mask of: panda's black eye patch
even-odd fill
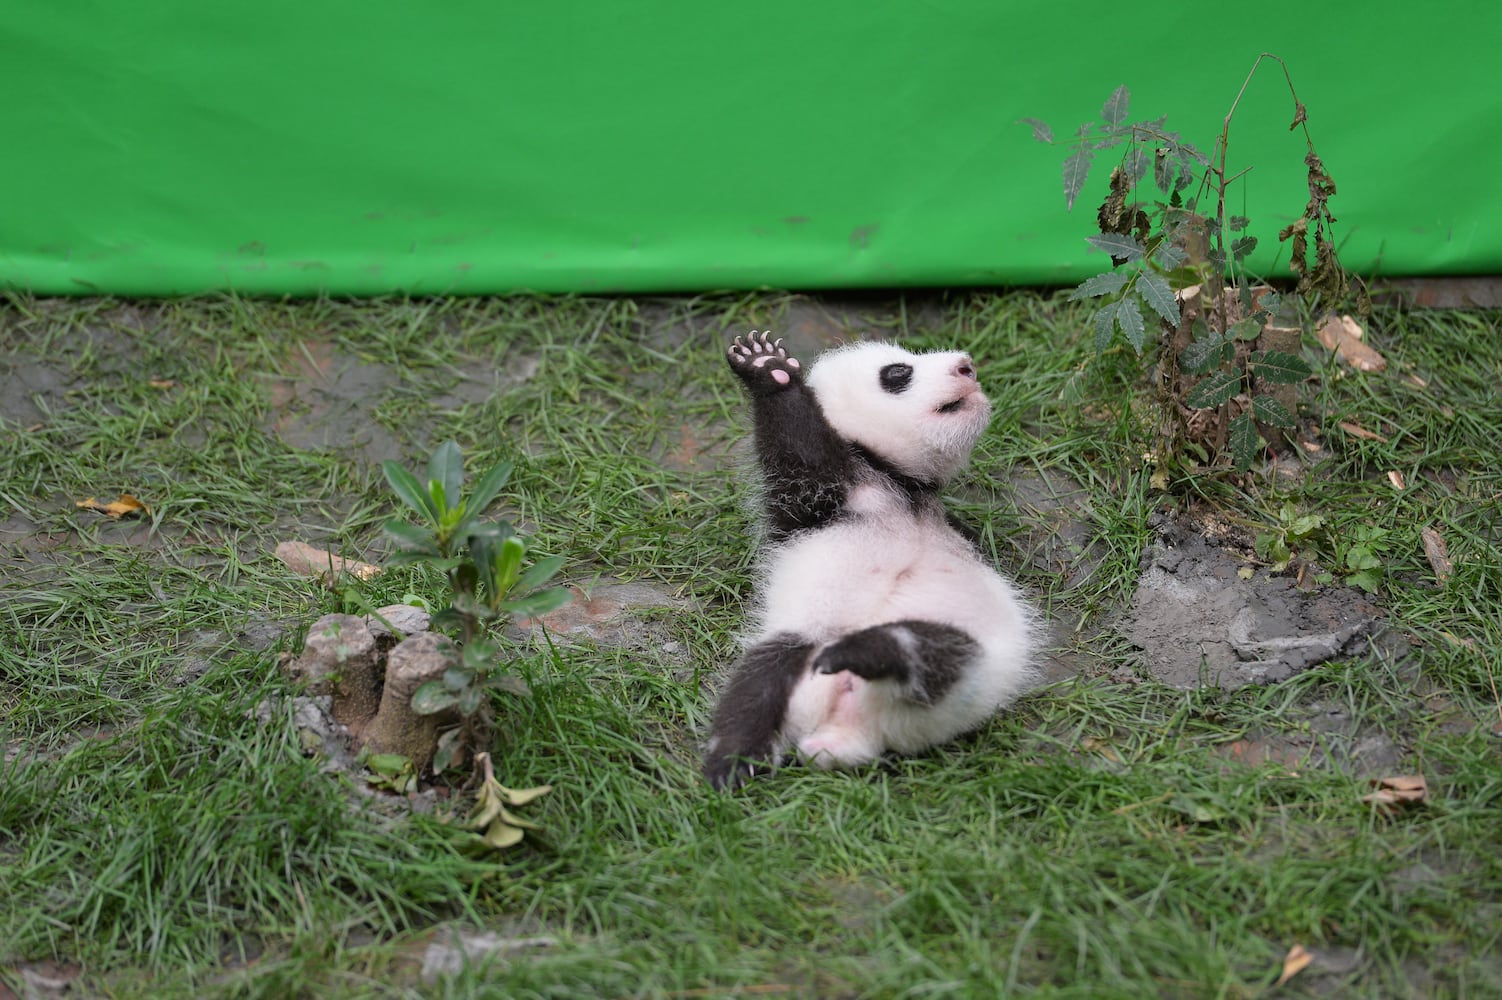
[[[881,387],[887,392],[897,394],[903,392],[910,386],[914,372],[913,366],[905,363],[893,363],[880,368],[879,377]]]

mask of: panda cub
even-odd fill
[[[705,775],[715,788],[734,787],[791,752],[817,768],[853,767],[874,761],[886,752],[915,753],[975,728],[1029,685],[1037,619],[1012,584],[987,565],[944,510],[938,491],[964,467],[992,412],[969,356],[959,352],[917,354],[883,342],[856,343],[821,354],[805,377],[800,363],[768,335],[754,331],[728,348],[728,363],[751,397],[765,521],[765,548],[760,561],[759,606],[746,645],[716,706],[705,759]]]

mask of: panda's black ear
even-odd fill
[[[893,363],[880,368],[879,379],[882,389],[890,393],[897,394],[904,392],[910,386],[914,372],[913,366],[905,363]]]

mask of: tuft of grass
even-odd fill
[[[1156,492],[1143,453],[1151,442],[1135,361],[1119,354],[1095,360],[1078,304],[1035,292],[829,297],[752,294],[673,299],[392,299],[363,302],[6,300],[0,324],[0,980],[17,989],[24,964],[49,959],[78,970],[80,991],[109,996],[847,996],[1248,997],[1266,993],[1294,944],[1321,955],[1281,996],[1495,995],[1502,992],[1501,743],[1495,736],[1502,569],[1495,428],[1502,425],[1502,316],[1378,309],[1370,336],[1392,363],[1387,374],[1356,374],[1328,362],[1306,413],[1327,456],[1296,475],[1235,482],[1206,476]],[[770,327],[818,343],[866,333],[974,352],[997,417],[953,503],[1058,624],[1051,654],[1079,667],[974,734],[930,754],[850,775],[789,768],[732,796],[712,794],[697,775],[697,745],[754,581],[743,405],[721,355],[733,333]],[[393,513],[378,462],[415,459],[452,437],[476,467],[518,460],[507,508],[543,552],[567,555],[571,583],[648,580],[684,601],[682,609],[653,611],[656,645],[520,644],[515,667],[534,693],[499,706],[498,768],[509,783],[553,783],[534,811],[544,836],[498,859],[470,857],[443,823],[357,792],[302,752],[276,662],[318,615],[436,593],[441,581],[416,567],[331,591],[293,577],[270,554],[278,541],[297,539],[379,563],[382,520]],[[1289,502],[1330,525],[1311,556],[1329,563],[1358,526],[1380,531],[1380,597],[1403,644],[1318,667],[1277,686],[1226,693],[1130,683],[1139,656],[1114,630],[1157,516],[1214,517],[1250,534],[1274,524]],[[426,949],[454,928],[551,937],[556,943],[423,981]],[[1365,803],[1373,751],[1384,766],[1426,776],[1428,804],[1389,816]],[[147,517],[115,523],[73,505],[127,491],[151,505]],[[1439,583],[1419,543],[1426,526],[1444,533],[1454,572]]]

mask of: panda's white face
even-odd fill
[[[979,387],[972,359],[963,352],[914,353],[884,342],[851,344],[822,354],[808,372],[807,385],[812,389],[829,424],[844,439],[859,444],[905,474],[940,484],[964,468],[974,445],[990,420],[991,404]]]

